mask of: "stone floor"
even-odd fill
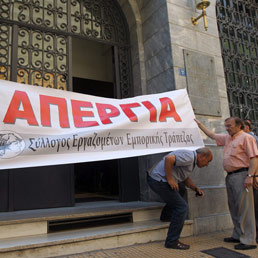
[[[223,243],[223,238],[231,235],[231,231],[223,231],[210,234],[205,234],[197,236],[188,237],[181,239],[182,242],[191,245],[191,248],[188,250],[176,250],[168,249],[164,248],[164,242],[155,242],[144,244],[135,245],[126,247],[106,250],[102,250],[84,253],[71,255],[67,256],[59,256],[65,258],[137,258],[163,258],[167,257],[180,258],[210,258],[214,257],[201,252],[201,251],[218,247],[223,247],[234,251],[234,244],[228,243]],[[252,258],[258,258],[258,248],[253,250],[241,251],[236,251],[246,255]],[[219,257],[222,258],[229,258],[227,257]]]

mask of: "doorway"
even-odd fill
[[[83,202],[98,201],[115,200],[119,199],[118,174],[118,160],[107,160],[105,161],[90,162],[82,163],[78,163],[74,164],[75,192],[75,202]],[[87,79],[74,77],[73,80],[73,91],[79,93],[111,98],[113,97],[113,83]]]
[[[111,45],[76,38],[72,38],[72,45],[73,89],[74,92],[91,95],[102,97],[113,98],[115,97],[113,74],[113,49]],[[75,202],[79,202],[100,201],[117,199],[119,198],[118,167],[118,160],[110,160],[106,161],[102,161],[81,163],[74,164],[75,199]]]
[[[111,200],[118,200],[123,202],[140,200],[139,170],[138,157],[133,158],[127,158],[103,161],[74,164],[75,188],[75,202],[79,202]],[[118,68],[118,63],[115,64],[115,52],[117,52],[117,47],[106,44],[76,38],[72,38],[72,59],[73,91],[84,94],[110,98],[117,98],[117,94],[118,90],[114,78],[117,78]]]

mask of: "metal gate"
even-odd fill
[[[114,46],[114,54],[116,93],[116,97],[121,98],[132,96],[131,88],[131,79],[128,29],[125,19],[119,5],[113,0],[6,0],[0,0],[0,79],[15,81],[23,83],[66,90],[72,90],[72,83],[71,38],[74,37],[102,42]]]
[[[217,17],[219,33],[221,44],[224,67],[230,111],[231,115],[239,117],[243,119],[247,119],[251,120],[254,129],[258,135],[258,18],[258,0],[217,0]]]

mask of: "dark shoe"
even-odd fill
[[[244,250],[255,249],[258,247],[255,245],[248,245],[241,243],[236,245],[233,247],[237,250]]]
[[[240,240],[236,239],[232,237],[227,237],[229,238],[224,238],[224,242],[231,243],[240,243]]]
[[[190,248],[190,245],[184,244],[179,241],[176,241],[170,244],[165,244],[166,249],[167,248],[174,249],[186,250]]]

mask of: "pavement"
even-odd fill
[[[231,236],[231,230],[222,231],[208,234],[203,234],[196,236],[187,237],[180,239],[180,241],[191,246],[189,250],[180,250],[168,249],[164,247],[164,241],[160,241],[143,244],[139,244],[125,247],[110,249],[94,251],[84,253],[76,254],[65,256],[58,256],[61,258],[163,258],[167,257],[180,258],[215,258],[213,257],[222,258],[242,258],[246,257],[254,258],[258,258],[258,248],[244,251],[234,250],[234,243],[227,243],[223,242],[223,238]],[[209,255],[201,251],[206,250],[213,249],[214,248],[225,248],[219,256]],[[228,254],[228,252],[233,251],[233,254]]]

